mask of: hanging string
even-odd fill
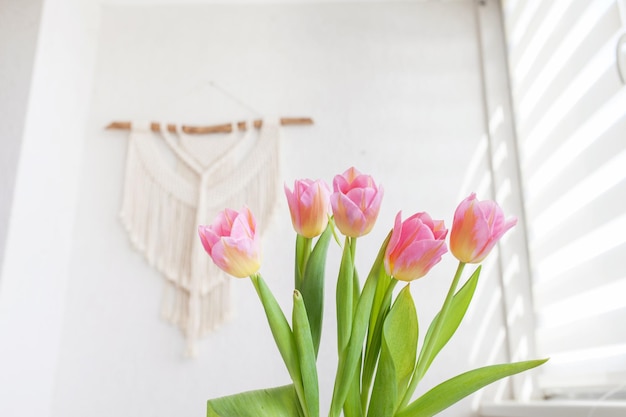
[[[259,118],[263,118],[265,114],[261,112],[256,108],[219,83],[213,80],[207,80],[205,79],[191,85],[187,88],[181,88],[175,91],[174,94],[168,94],[157,101],[157,105],[152,107],[169,113],[178,103],[186,99],[190,94],[200,92],[208,87],[239,106],[244,109],[250,112]],[[208,94],[211,92],[202,92]]]
[[[257,109],[246,103],[232,93],[221,86],[212,80],[208,82],[210,86],[219,91],[224,95],[243,107],[259,116],[262,116],[261,112],[257,110]]]

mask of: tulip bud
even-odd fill
[[[294,181],[293,193],[287,186],[284,187],[290,211],[293,226],[296,232],[300,235],[307,238],[312,238],[320,235],[325,229],[328,223],[328,216],[330,204],[330,188],[326,183],[320,180],[315,181],[308,179]]]
[[[459,204],[455,212],[450,241],[450,250],[459,261],[466,263],[478,263],[482,262],[502,236],[518,222],[516,218],[505,219],[502,209],[492,200],[478,201],[473,193]]]
[[[377,186],[371,176],[362,174],[353,167],[339,175],[335,176],[333,183],[334,192],[331,196],[331,204],[335,223],[338,229],[345,235],[351,237],[360,237],[370,232],[373,227],[379,213],[383,192],[383,188]]]
[[[261,256],[260,242],[256,230],[256,221],[249,208],[245,207],[239,212],[230,209],[226,209],[218,215],[211,225],[207,226],[200,225],[198,229],[199,235],[204,248],[217,266],[229,274],[239,278],[247,277],[257,272],[260,268]]]
[[[384,261],[386,272],[398,280],[411,281],[422,277],[428,273],[431,268],[441,260],[441,256],[447,252],[445,240],[448,231],[442,220],[434,220],[426,213],[418,213],[402,221],[400,211],[396,217],[394,227],[385,254]]]

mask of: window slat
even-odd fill
[[[542,2],[536,10],[535,17],[529,26],[526,33],[531,35],[521,39],[523,40],[516,49],[523,51],[518,60],[513,56],[515,68],[514,77],[518,80],[524,80],[527,76],[528,72],[537,60],[537,58],[547,47],[546,43],[550,40],[554,31],[562,17],[570,5],[571,0],[565,0],[557,2]],[[519,83],[523,86],[523,81]]]
[[[561,248],[585,236],[589,236],[595,230],[603,226],[607,220],[620,216],[624,211],[624,199],[626,195],[626,177],[618,178],[617,184],[607,182],[610,188],[598,195],[592,194],[589,199],[573,194],[576,203],[573,207],[555,211],[553,222],[548,219],[541,223],[537,222],[531,239],[533,258],[535,262],[541,262],[550,257]],[[593,245],[596,242],[588,242]],[[601,192],[604,188],[599,187]]]
[[[575,78],[588,64],[592,57],[607,44],[614,35],[619,32],[621,23],[616,14],[616,6],[612,5],[607,9],[599,8],[597,20],[583,19],[584,27],[573,29],[579,32],[573,32],[570,37],[574,36],[579,44],[568,46],[566,38],[563,44],[552,50],[552,54],[548,55],[549,61],[540,65],[541,71],[537,71],[535,78],[527,80],[528,87],[520,91],[521,95],[519,100],[518,115],[521,131],[526,133],[526,126],[533,126],[539,116],[544,114],[547,106],[567,88]],[[560,56],[561,49],[571,54],[569,56]],[[590,31],[584,36],[580,32],[585,30]],[[614,41],[613,43],[613,56],[614,54]],[[563,60],[556,62],[558,58]],[[535,116],[534,121],[531,116]]]
[[[523,0],[516,11],[516,15],[511,22],[511,29],[508,38],[514,52],[511,55],[512,62],[517,62],[521,53],[530,40],[533,28],[537,25],[537,20],[540,20],[542,14],[536,11],[541,7],[542,3],[547,3],[540,0]]]
[[[607,163],[624,150],[624,132],[626,132],[626,115],[586,148],[573,149],[569,154],[563,153],[563,161],[553,161],[553,167],[543,170],[543,182],[535,182],[532,191],[528,190],[526,204],[528,212],[534,217],[539,213],[543,212],[565,194],[582,182],[588,176],[602,169],[603,165]],[[617,182],[622,178],[626,177],[626,170],[622,170],[622,175],[612,182]]]
[[[595,113],[596,108],[601,107],[603,103],[610,101],[612,96],[621,88],[621,82],[616,71],[615,45],[618,35],[617,30],[593,56],[588,57],[587,65],[565,90],[559,90],[547,97],[549,99],[540,102],[543,109],[540,119],[530,125],[520,124],[520,143],[522,150],[522,154],[526,168],[532,170],[542,163],[544,158],[570,136],[575,133],[577,128],[586,120]],[[595,107],[590,106],[595,102]]]
[[[573,345],[578,349],[585,349],[608,345],[626,343],[626,331],[623,325],[626,321],[626,308],[606,312],[602,314],[596,314],[598,306],[584,303],[580,304],[577,309],[571,308],[574,300],[578,300],[579,296],[571,298],[572,304],[567,300],[555,305],[553,309],[545,308],[545,314],[539,316],[540,323],[543,318],[553,321],[560,320],[568,320],[574,317],[583,317],[585,318],[558,326],[542,327],[537,334],[538,350],[556,353],[571,351]],[[608,301],[619,295],[608,293],[614,289],[624,291],[626,279],[622,279],[595,290],[599,294],[606,295]],[[606,309],[612,308],[619,301],[614,300],[606,302],[612,305],[606,305]],[[557,308],[562,310],[556,314]]]
[[[542,39],[541,49],[533,65],[524,79],[518,80],[516,90],[516,96],[518,99],[525,94],[536,80],[544,65],[550,58],[571,29],[571,21],[576,19],[584,10],[589,4],[588,0],[575,0],[570,2],[567,9],[557,22],[552,22],[552,30],[548,37]],[[551,2],[543,2],[549,5]]]
[[[624,110],[626,106],[626,89],[621,89],[600,107],[588,118],[580,120],[580,124],[571,128],[573,134],[565,136],[566,140],[556,140],[546,149],[542,149],[543,156],[540,165],[536,160],[528,159],[524,161],[523,168],[526,173],[528,194],[532,197],[534,189],[541,188],[543,182],[551,180],[556,172],[568,164],[569,160],[582,152],[625,117]]]
[[[626,259],[626,244],[622,244],[602,254],[572,270],[568,270],[561,274],[549,278],[539,282],[535,282],[533,286],[535,307],[539,312],[543,306],[553,304],[565,298],[590,291],[599,286],[605,285],[624,277],[624,259]],[[598,271],[604,271],[599,274]]]

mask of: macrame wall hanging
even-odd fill
[[[310,124],[310,119],[266,120],[249,123],[261,129],[248,128],[240,121],[236,126],[226,125],[195,128],[186,126],[167,125],[163,130],[156,124],[114,122],[108,128],[130,129],[122,204],[120,217],[133,245],[166,279],[162,307],[163,317],[180,328],[187,342],[187,355],[195,357],[197,340],[227,320],[231,314],[230,279],[212,263],[204,251],[197,235],[197,225],[210,223],[218,213],[226,207],[238,209],[246,205],[254,212],[261,229],[269,223],[269,218],[275,204],[280,180],[280,124]],[[192,134],[231,131],[230,135],[215,137]],[[242,133],[236,127],[245,129]]]

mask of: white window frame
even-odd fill
[[[515,123],[508,75],[509,71],[503,23],[502,5],[500,0],[475,0],[474,5],[483,89],[484,123],[488,144],[492,191],[497,201],[499,189],[509,187],[516,196],[506,198],[510,207],[504,207],[506,213],[520,213],[520,226],[524,226],[524,208],[521,189],[521,176],[515,130]],[[536,358],[535,339],[535,324],[531,280],[531,270],[526,232],[516,233],[517,241],[508,241],[499,248],[499,269],[501,280],[509,357],[511,361]],[[626,401],[607,400],[612,392],[597,400],[544,400],[536,380],[536,373],[531,372],[512,377],[512,400],[497,402],[481,402],[478,415],[485,417],[618,417],[626,416]],[[505,144],[515,163],[508,161],[506,169],[494,168],[493,161],[497,147]],[[506,266],[516,257],[517,268],[516,275],[526,279],[508,280]],[[622,19],[626,27],[626,0],[618,0]],[[498,127],[494,127],[493,117],[497,114],[499,119]],[[525,345],[523,351],[518,350],[521,342]]]

